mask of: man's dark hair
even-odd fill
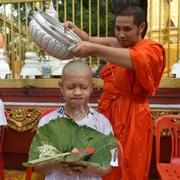
[[[128,6],[130,5],[122,7],[117,11],[116,17],[119,16],[133,16],[134,18],[134,24],[138,26],[142,23],[145,22],[146,22],[146,16],[144,11],[138,6]]]

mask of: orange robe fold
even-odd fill
[[[129,70],[113,64],[107,64],[101,71],[100,76],[104,81],[103,93],[101,95],[99,103],[99,112],[103,113],[110,121],[113,127],[115,137],[119,140],[123,147],[124,155],[122,174],[124,180],[143,180],[148,179],[149,170],[151,158],[152,140],[153,131],[152,124],[152,118],[151,113],[147,99],[148,96],[153,96],[157,89],[165,67],[165,49],[159,44],[150,40],[143,39],[134,46],[129,49],[130,55],[135,68],[135,70]],[[120,169],[114,168],[109,176],[103,177],[104,180],[120,180]]]

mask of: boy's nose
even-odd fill
[[[74,89],[74,94],[77,95],[81,94],[81,89],[78,87]]]

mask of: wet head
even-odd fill
[[[92,73],[91,68],[84,62],[79,60],[75,60],[70,62],[65,65],[62,72],[62,76],[61,91],[64,98],[66,102],[66,104],[72,107],[79,107],[86,106],[93,88],[92,77]]]

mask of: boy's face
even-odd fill
[[[115,22],[115,35],[118,41],[122,47],[126,48],[134,46],[141,38],[141,34],[144,28],[145,24],[143,23],[139,26],[138,27],[135,23],[134,25],[134,17],[132,16],[117,16]]]
[[[92,77],[89,75],[73,75],[68,74],[64,75],[61,86],[61,92],[64,98],[67,105],[69,105],[74,108],[77,108],[84,105],[88,102],[90,95],[92,91],[93,86],[92,85]]]

